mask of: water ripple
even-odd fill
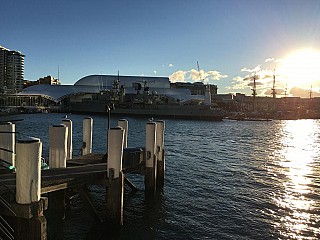
[[[125,225],[119,239],[320,239],[320,120],[275,121],[269,122],[239,122],[235,121],[205,122],[167,120],[166,125],[165,141],[166,145],[166,175],[164,195],[160,197],[154,205],[149,206],[144,202],[143,191],[131,196],[126,194],[125,205]],[[48,152],[48,126],[61,120],[57,114],[46,115],[25,115],[25,122],[17,122],[17,131],[41,137],[44,143],[44,152]],[[71,212],[66,220],[68,228],[63,230],[70,239],[78,239],[87,234],[92,239],[105,239],[104,225],[96,226],[88,233],[88,224],[77,222],[81,213]],[[129,146],[144,146],[145,120],[129,119]],[[94,149],[101,152],[106,150],[106,137],[104,133],[106,117],[96,117],[93,122],[96,128],[94,135]],[[74,139],[81,142],[81,120],[84,115],[71,115],[74,122]],[[96,201],[98,210],[104,211],[103,195],[93,191],[94,196],[102,201]],[[139,186],[143,189],[143,178],[133,177]]]

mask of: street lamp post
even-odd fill
[[[108,131],[110,128],[111,114],[111,110],[114,110],[115,109],[114,104],[108,105],[110,104],[106,105],[106,111],[108,115]]]

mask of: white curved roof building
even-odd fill
[[[165,77],[156,77],[134,76],[119,76],[119,83],[120,85],[124,85],[126,89],[128,89],[133,88],[133,84],[136,83],[141,83],[142,85],[145,81],[150,89],[160,88],[164,88],[169,89],[170,87],[170,83],[169,78]],[[91,75],[83,77],[74,84],[76,86],[94,86],[102,88],[112,88],[113,82],[118,79],[118,75]]]
[[[84,77],[79,80],[73,85],[49,85],[44,84],[36,85],[23,89],[18,95],[42,95],[55,101],[58,102],[67,97],[71,95],[78,94],[82,94],[86,93],[91,94],[98,93],[102,90],[112,89],[114,80],[118,79],[118,75],[90,75]],[[165,77],[156,77],[134,76],[119,76],[119,84],[125,86],[126,93],[130,94],[137,93],[132,83],[139,83],[143,86],[145,82],[146,82],[150,92],[155,91],[159,94],[166,95],[178,99],[188,100],[191,99],[202,99],[205,97],[201,95],[191,95],[190,90],[186,89],[182,89],[170,88],[170,83],[169,78]]]

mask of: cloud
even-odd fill
[[[273,86],[274,66],[271,67],[270,65],[265,63],[272,62],[274,63],[282,61],[281,59],[271,58],[267,58],[264,64],[260,64],[253,68],[244,67],[239,70],[245,74],[233,78],[232,83],[229,89],[238,90],[245,90],[246,94],[251,94],[252,89],[253,85],[253,80],[255,76],[257,94],[261,96],[271,96],[271,90]],[[276,75],[276,82],[275,86],[278,88],[277,95],[282,95],[280,94],[284,91],[279,89],[285,89],[285,82],[281,76]]]
[[[178,70],[180,71],[177,71],[170,75],[169,78],[171,82],[185,82],[185,77],[186,71]]]
[[[266,63],[269,62],[274,62],[274,58],[267,58],[265,61]]]
[[[222,75],[220,72],[216,71],[208,71],[207,73],[207,77],[211,80],[220,80],[222,78],[226,78],[229,76],[227,75]]]
[[[269,62],[278,63],[283,62],[283,59],[279,58],[280,59],[271,58],[267,58],[265,61],[265,63]]]
[[[157,71],[156,70],[152,71],[155,73],[153,74],[157,74]]]
[[[211,83],[214,81],[219,80],[223,78],[227,78],[228,76],[229,75],[224,75],[217,71],[213,70],[207,71],[201,70],[199,71],[195,69],[190,69],[192,70],[186,71],[180,70],[176,72],[175,72],[169,76],[171,82],[176,82],[180,81],[187,82],[197,82],[202,81],[205,83]]]
[[[248,72],[252,73],[255,72],[259,72],[261,69],[261,65],[256,66],[254,69],[245,68],[247,67],[241,69],[240,71],[243,72]]]
[[[265,63],[270,62],[278,63],[283,62],[283,59],[279,58],[280,59],[271,58],[267,58],[265,61]]]
[[[305,98],[308,98],[310,93],[310,89],[305,89],[297,87],[292,87],[289,91],[289,93],[293,95],[293,96]],[[320,92],[318,91],[312,91],[312,97],[320,97]]]
[[[171,68],[172,67],[173,67],[175,66],[171,63],[167,66]]]
[[[244,79],[244,78],[240,76],[236,76],[238,77],[233,78],[233,84],[230,86],[226,88],[229,89],[242,89],[240,90],[247,88],[247,83]]]
[[[272,88],[276,88],[276,93],[277,97],[283,97],[286,93],[288,97],[289,96],[293,96],[297,97],[308,98],[310,90],[308,86],[302,87],[303,80],[302,78],[298,84],[293,78],[289,78],[281,72],[281,63],[279,68],[277,68],[278,63],[284,62],[284,59],[278,58],[266,58],[263,63],[260,64],[253,68],[249,67],[244,67],[240,70],[242,73],[232,79],[232,84],[227,88],[235,91],[244,92],[249,95],[250,95],[252,91],[253,81],[253,76],[257,77],[256,78],[256,88],[258,96],[272,96]],[[313,97],[320,97],[320,81],[318,82],[313,82],[312,84],[314,87],[312,94]],[[288,83],[290,85],[296,84],[295,85],[299,84],[300,87],[287,87]],[[274,82],[274,73],[275,75],[275,85]]]
[[[199,71],[194,69],[191,69],[189,72],[189,77],[187,77],[193,81],[193,82],[200,81],[203,79],[204,79],[204,71],[202,70]]]

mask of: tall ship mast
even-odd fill
[[[312,92],[313,94],[312,89],[312,84],[309,92],[309,98],[311,101],[312,97]]]
[[[272,89],[273,104],[273,109],[275,112],[276,108],[276,96],[275,81],[276,81],[275,78],[276,80],[275,74],[275,70],[274,68],[273,81],[273,85],[271,91]]]
[[[250,90],[252,90],[253,102],[253,111],[257,110],[256,109],[256,94],[257,96],[256,89],[256,74],[254,74],[253,79],[253,88]]]

